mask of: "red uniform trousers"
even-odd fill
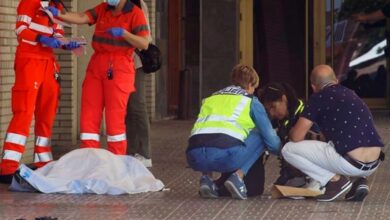
[[[131,92],[134,91],[134,81],[135,75],[134,70],[133,61],[130,55],[122,53],[98,53],[93,55],[88,66],[85,78],[82,87],[81,113],[80,126],[81,132],[80,136],[82,148],[88,147],[95,148],[100,148],[100,127],[102,119],[102,114],[104,109],[105,116],[108,150],[115,154],[126,155],[127,144],[125,130],[125,117],[128,98]],[[109,79],[108,72],[110,67],[112,70],[112,79]]]
[[[0,175],[7,175],[15,172],[19,166],[19,162],[25,150],[25,144],[29,133],[29,129],[34,113],[35,119],[35,136],[34,161],[36,165],[41,166],[52,160],[50,141],[53,123],[58,105],[59,86],[55,78],[55,62],[54,57],[46,57],[35,54],[30,54],[23,52],[16,55],[14,66],[15,72],[15,82],[12,91],[12,105],[13,117],[9,125],[4,143],[2,160],[0,166]]]

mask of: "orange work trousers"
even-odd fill
[[[34,114],[35,117],[35,136],[34,161],[36,165],[41,166],[52,160],[50,141],[52,132],[52,128],[58,104],[58,100],[60,87],[55,78],[55,69],[59,68],[55,62],[54,57],[40,57],[35,54],[21,53],[16,55],[14,66],[15,72],[15,82],[12,91],[12,108],[13,116],[8,127],[4,143],[2,160],[0,164],[0,174],[3,175],[13,174],[17,169],[21,158],[24,152],[27,138],[29,134],[29,129]]]
[[[126,110],[129,94],[134,91],[134,86],[135,72],[133,64],[132,56],[127,54],[109,53],[95,53],[92,57],[88,66],[85,78],[82,86],[81,109],[80,129],[81,129],[80,139],[82,148],[90,147],[91,148],[100,148],[100,129],[103,113],[104,112],[105,116],[107,139],[107,149],[115,154],[121,155],[125,155],[127,147],[125,121]]]

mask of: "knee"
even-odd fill
[[[292,153],[292,151],[294,147],[295,143],[293,142],[290,142],[286,143],[283,147],[281,151],[282,155],[284,158],[288,158]]]

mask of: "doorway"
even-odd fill
[[[384,20],[371,25],[358,23],[352,17],[353,14],[362,13],[367,13],[381,8],[387,1],[383,0],[375,1],[374,5],[372,1],[331,0],[325,0],[324,5],[325,15],[324,19],[326,24],[323,27],[325,35],[325,55],[327,64],[332,66],[341,84],[351,89],[368,104],[369,108],[388,108],[389,93],[388,60],[385,53],[387,47],[386,34],[386,21]]]

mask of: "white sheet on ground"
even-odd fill
[[[54,161],[35,171],[33,171],[23,164],[20,168],[20,175],[33,187],[39,191],[45,193],[64,193],[68,194],[77,193],[88,193],[116,195],[123,194],[131,194],[152,191],[158,191],[163,189],[164,185],[160,180],[156,179],[153,175],[143,164],[133,157],[129,156],[121,156],[115,155],[108,151],[103,149],[97,149],[85,148],[72,151],[61,157],[58,161]]]

